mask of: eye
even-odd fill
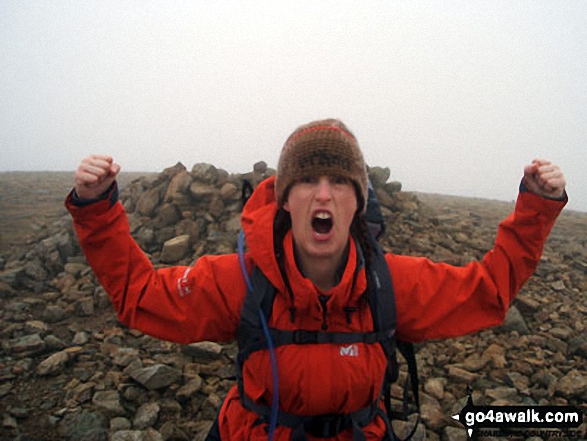
[[[314,176],[306,176],[299,179],[299,182],[303,183],[310,184],[318,182],[318,178]]]
[[[335,184],[340,185],[349,184],[350,182],[351,181],[347,178],[342,176],[336,176],[332,178],[332,182]]]

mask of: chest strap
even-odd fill
[[[393,345],[395,329],[388,330],[367,332],[332,332],[300,330],[289,331],[270,328],[269,332],[273,342],[274,347],[286,345],[325,344],[337,344],[346,345],[358,343],[373,344],[379,343],[385,346]],[[263,331],[258,329],[248,329],[246,337],[239,339],[240,354],[243,363],[254,352],[268,348],[268,344]]]

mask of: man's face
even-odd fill
[[[347,246],[351,223],[358,207],[355,189],[351,181],[345,178],[321,176],[314,178],[306,178],[293,184],[283,207],[291,214],[293,236],[297,252],[303,266],[310,264],[315,259],[335,259],[338,266]]]

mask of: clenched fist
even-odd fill
[[[75,186],[75,190],[79,198],[83,200],[94,199],[98,197],[108,189],[113,182],[120,171],[120,166],[114,162],[112,157],[108,155],[90,155],[82,160],[76,171],[74,176]]]
[[[527,188],[534,193],[547,198],[559,198],[563,196],[565,191],[566,181],[560,167],[547,160],[541,159],[534,159],[531,164],[527,165],[524,169],[524,181]]]

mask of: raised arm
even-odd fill
[[[393,278],[397,304],[398,332],[401,338],[412,341],[461,336],[500,324],[516,294],[533,273],[540,260],[545,242],[558,215],[566,203],[565,179],[559,167],[544,160],[536,160],[527,166],[514,212],[499,225],[494,246],[482,259],[461,267],[432,262],[428,259],[389,254],[387,258]]]
[[[120,321],[128,326],[164,340],[186,343],[203,340],[228,340],[233,338],[240,317],[239,312],[245,290],[244,282],[239,278],[225,277],[238,271],[237,255],[202,256],[193,267],[175,266],[156,270],[149,259],[132,237],[124,208],[117,199],[118,191],[115,180],[120,168],[109,156],[93,155],[83,160],[75,173],[75,187],[66,200],[66,207],[71,213],[82,250],[100,283],[108,293]]]

